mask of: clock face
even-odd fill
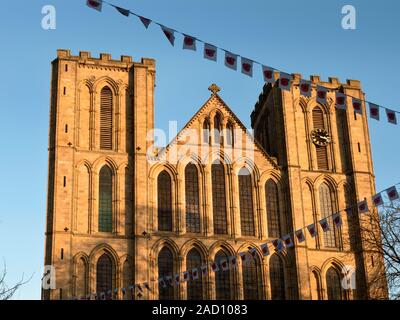
[[[329,134],[326,130],[322,129],[317,129],[312,131],[311,135],[313,143],[319,146],[325,146],[331,142],[331,138]]]

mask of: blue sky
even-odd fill
[[[167,129],[169,120],[176,120],[181,128],[209,96],[208,87],[213,81],[222,88],[221,96],[244,123],[250,128],[250,115],[263,84],[258,65],[253,79],[224,67],[221,59],[216,63],[204,60],[201,52],[183,51],[180,36],[174,48],[168,43],[158,26],[151,25],[147,31],[135,17],[126,18],[107,6],[99,13],[86,7],[85,0],[62,1],[58,0],[34,1],[4,1],[0,13],[1,64],[0,93],[1,108],[0,145],[2,174],[0,181],[0,258],[7,262],[9,284],[17,281],[24,273],[26,278],[33,274],[33,279],[16,294],[16,299],[39,299],[44,247],[44,234],[46,207],[47,161],[49,105],[50,62],[55,58],[57,48],[71,49],[74,55],[81,51],[91,51],[94,57],[101,52],[111,53],[117,59],[121,54],[133,56],[136,61],[146,56],[157,60],[155,115],[156,128]],[[400,3],[396,1],[322,1],[312,0],[304,1],[174,0],[170,1],[140,0],[109,0],[116,4],[249,58],[271,65],[284,71],[301,73],[305,79],[312,74],[320,75],[323,80],[333,75],[343,81],[349,78],[361,80],[367,99],[400,111],[400,97],[396,94],[400,67],[399,57]],[[375,171],[378,191],[400,181],[400,172],[398,165],[400,158],[399,126],[369,120]],[[345,30],[341,28],[341,7],[347,4],[355,6],[357,14],[357,30]],[[43,30],[41,26],[43,5],[54,5],[57,13],[57,30]]]

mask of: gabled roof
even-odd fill
[[[160,153],[165,153],[173,147],[178,142],[180,137],[184,134],[185,130],[189,129],[195,121],[202,117],[206,109],[211,105],[220,105],[234,120],[237,124],[245,133],[255,145],[255,147],[259,149],[266,159],[274,168],[279,169],[277,162],[269,155],[253,136],[249,132],[246,127],[225,102],[217,93],[213,93],[211,96],[203,105],[192,117],[173,139],[171,141]]]

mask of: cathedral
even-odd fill
[[[42,290],[42,299],[71,299],[83,297],[99,298],[99,293],[112,293],[112,299],[170,300],[175,299],[212,300],[343,300],[387,298],[386,284],[371,284],[379,262],[384,259],[364,247],[357,207],[352,214],[342,214],[343,224],[332,224],[332,214],[352,206],[360,199],[370,199],[376,190],[365,104],[362,115],[355,113],[350,107],[345,110],[335,108],[334,92],[329,92],[326,104],[318,103],[315,94],[316,85],[322,85],[360,99],[365,98],[359,81],[348,80],[342,84],[336,77],[323,81],[317,76],[310,76],[313,89],[311,97],[301,96],[299,90],[300,74],[294,74],[290,90],[281,90],[277,83],[264,85],[250,116],[253,133],[245,127],[220,96],[220,88],[213,83],[209,88],[211,95],[171,142],[165,147],[154,147],[154,114],[155,60],[146,58],[137,63],[128,55],[115,60],[108,53],[93,58],[89,52],[81,52],[76,57],[68,50],[58,50],[57,58],[52,62],[45,266],[52,265],[56,272],[56,286],[50,290]],[[302,243],[293,237],[294,245],[280,250],[270,246],[268,255],[261,250],[262,246],[314,223],[318,227],[314,238],[305,230]],[[182,275],[188,270],[189,279],[171,284],[167,281],[176,275]],[[317,222],[326,217],[331,227],[324,232]],[[128,290],[138,283],[146,283],[147,289]],[[242,253],[251,253],[251,258],[241,259]],[[223,268],[226,261],[233,262],[228,268]],[[343,270],[352,270],[350,275]]]

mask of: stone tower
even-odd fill
[[[52,63],[49,152],[48,199],[45,256],[45,264],[54,266],[56,270],[56,290],[43,290],[43,299],[62,299],[97,291],[95,281],[91,275],[95,266],[90,263],[89,252],[100,257],[105,253],[111,257],[119,257],[113,263],[113,270],[121,270],[131,278],[130,282],[143,279],[133,271],[138,269],[134,258],[135,246],[140,244],[141,240],[134,237],[146,229],[146,199],[139,190],[147,190],[146,174],[148,163],[146,159],[146,151],[152,143],[151,139],[147,140],[147,132],[154,127],[153,104],[155,80],[155,60],[143,58],[140,62],[134,62],[131,57],[122,56],[120,60],[113,60],[109,54],[100,54],[100,58],[94,58],[87,52],[80,52],[78,56],[72,56],[69,50],[58,50],[58,56]],[[122,287],[123,283],[119,272],[114,273],[112,287]],[[141,257],[141,263],[146,263],[146,257]]]
[[[294,74],[291,91],[280,90],[277,86],[265,85],[251,116],[252,125],[256,138],[270,155],[275,157],[285,176],[286,190],[290,200],[290,216],[294,230],[316,222],[330,212],[343,211],[347,207],[355,205],[357,200],[366,198],[370,202],[371,196],[375,194],[375,181],[365,104],[363,102],[362,115],[354,113],[351,97],[347,97],[347,111],[335,108],[335,90],[356,98],[364,100],[364,95],[359,81],[349,80],[341,84],[337,78],[329,78],[329,82],[321,81],[319,76],[311,76],[312,94],[309,98],[300,95],[300,74]],[[318,236],[296,246],[295,255],[300,299],[310,299],[326,298],[326,292],[317,289],[324,286],[325,261],[330,260],[341,268],[347,263],[356,268],[356,285],[353,298],[363,299],[386,296],[386,287],[384,283],[377,287],[368,285],[377,271],[373,261],[382,261],[382,257],[368,252],[361,242],[362,236],[356,208],[351,216],[343,223],[340,238],[336,229],[324,234],[320,231]],[[327,96],[327,104],[318,103],[316,97],[317,84],[332,89]],[[369,203],[370,208],[374,207]]]

